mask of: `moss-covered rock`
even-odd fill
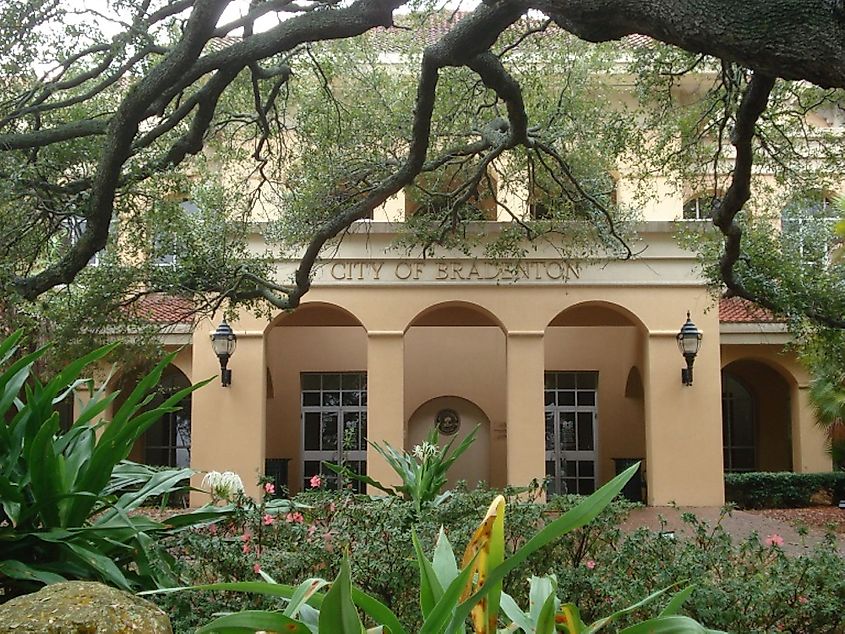
[[[94,582],[71,581],[49,585],[35,593],[15,598],[0,606],[0,634],[116,634],[133,633],[156,634],[173,634],[168,616],[155,605],[130,593],[119,590]]]

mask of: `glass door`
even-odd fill
[[[323,461],[344,465],[356,473],[366,474],[367,395],[366,388],[366,373],[303,373],[301,377],[302,471],[302,490],[311,489],[311,478],[315,475],[320,475],[325,487],[336,489],[348,486],[357,492],[364,492],[366,486],[356,481],[345,481],[322,465]]]
[[[545,429],[546,475],[548,479],[548,492],[554,494],[575,493],[585,495],[595,492],[596,484],[597,436],[597,372],[546,372],[545,377]]]

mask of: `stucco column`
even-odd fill
[[[811,404],[809,394],[809,385],[798,385],[793,388],[792,393],[791,415],[793,466],[793,470],[800,473],[815,472],[826,472],[832,470],[832,460],[827,451],[827,438],[825,432],[817,425],[815,413]]]
[[[545,357],[543,332],[525,331],[507,333],[506,366],[507,405],[506,410],[507,457],[507,484],[515,486],[525,486],[535,479],[541,482],[545,475],[545,418],[543,394]]]
[[[210,343],[211,321],[205,320],[196,329],[193,340],[193,381],[197,382],[209,377],[215,377],[213,381],[192,394],[191,445],[191,467],[201,471],[233,471],[241,477],[247,494],[258,496],[257,478],[264,470],[266,431],[266,367],[263,331],[240,329],[237,324],[231,325],[237,337],[237,347],[228,365],[232,372],[231,386],[222,387],[219,379],[220,367]],[[191,493],[192,506],[208,501],[203,494]],[[199,474],[194,484],[198,486],[203,474]]]
[[[405,424],[404,401],[404,333],[400,331],[368,331],[367,360],[367,395],[368,399],[367,414],[367,440],[382,443],[386,442],[396,449],[401,450],[404,446]],[[389,465],[372,447],[368,445],[367,454],[367,474],[379,482],[390,485],[400,484],[401,480]],[[380,492],[370,487],[369,492],[374,494]]]
[[[704,334],[701,348],[695,361],[693,386],[684,386],[681,380],[681,369],[686,365],[678,349],[674,331],[650,332],[646,352],[645,410],[646,426],[646,471],[649,505],[664,506],[673,502],[688,506],[721,506],[724,502],[720,361],[718,324],[712,313],[695,318],[697,323],[701,321]]]

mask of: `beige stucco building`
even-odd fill
[[[379,480],[395,483],[395,476],[366,440],[412,449],[438,421],[458,439],[478,425],[478,440],[455,466],[451,480],[522,486],[548,477],[550,491],[588,493],[612,477],[618,467],[633,459],[642,461],[642,482],[627,492],[653,505],[720,505],[724,500],[723,474],[727,470],[825,471],[831,468],[822,432],[816,427],[807,396],[808,375],[785,346],[790,334],[763,311],[732,300],[714,300],[697,271],[694,256],[677,245],[683,199],[665,196],[637,227],[642,253],[632,260],[601,259],[563,260],[553,248],[539,247],[521,262],[502,263],[455,253],[424,259],[410,257],[394,246],[401,216],[402,201],[377,212],[373,220],[358,223],[330,259],[318,265],[313,286],[299,309],[265,319],[242,311],[232,323],[238,346],[229,363],[233,380],[227,388],[216,381],[193,394],[189,411],[169,417],[137,445],[134,459],[187,464],[199,470],[234,470],[249,484],[261,473],[273,474],[294,492],[304,487],[325,461],[342,462]],[[166,337],[168,345],[178,350],[173,381],[195,381],[217,375],[220,369],[209,340],[221,315],[192,325],[174,326]],[[682,358],[675,339],[688,311],[703,335],[690,387],[681,382]],[[479,222],[470,229],[487,236],[503,229],[505,222]],[[150,312],[173,320],[174,305],[162,297]],[[279,261],[279,279],[284,279],[297,262]]]

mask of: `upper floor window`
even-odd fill
[[[68,248],[76,245],[79,241],[87,228],[87,219],[81,216],[76,216],[72,215],[64,218],[61,223],[65,233],[65,240]],[[100,252],[93,254],[87,265],[94,266],[100,265]]]
[[[799,253],[802,260],[809,263],[827,263],[832,248],[835,242],[834,227],[841,217],[833,196],[825,192],[816,190],[794,196],[783,209],[781,216],[782,238],[786,247],[795,249]]]
[[[721,197],[717,195],[699,195],[688,200],[683,207],[683,220],[704,221],[711,219],[713,210],[721,203]]]
[[[549,187],[544,187],[542,179],[530,173],[529,178],[531,182],[528,204],[529,219],[534,220],[551,220],[557,217],[562,219],[574,213],[575,216],[589,216],[593,206],[593,202],[579,191],[562,192],[559,184],[555,182]],[[580,181],[579,185],[600,205],[613,207],[617,206],[617,194],[618,178],[611,173],[607,173],[596,178]]]
[[[436,216],[443,213],[455,202],[455,198],[460,198],[464,193],[463,187],[471,177],[469,168],[462,166],[450,166],[438,172],[423,174],[418,177],[413,185],[405,189],[405,219],[418,215]],[[498,212],[497,195],[497,184],[494,176],[488,172],[479,182],[459,211],[462,218],[466,220],[475,220],[496,221]]]
[[[157,266],[173,266],[177,263],[180,247],[178,237],[171,232],[154,232],[151,247],[151,262]],[[199,211],[199,207],[196,202],[189,200],[184,200],[178,204],[183,213],[189,216],[196,215]]]

